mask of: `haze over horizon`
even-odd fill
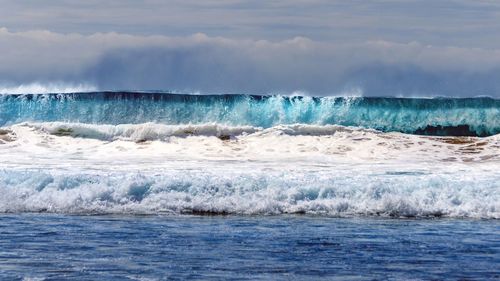
[[[106,1],[88,1],[82,2],[59,0],[50,2],[1,0],[0,21],[0,84],[3,88],[17,88],[33,84],[46,85],[82,85],[90,89],[109,90],[169,90],[208,93],[242,93],[251,94],[303,92],[314,95],[421,96],[446,96],[469,97],[483,95],[500,98],[500,3],[493,1],[321,1],[285,1],[261,2],[232,0],[222,1]]]

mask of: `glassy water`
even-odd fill
[[[494,280],[500,278],[500,221],[494,220],[424,219],[336,218],[301,216],[84,216],[53,214],[1,214],[0,219],[0,280],[127,280],[204,279],[290,280],[319,279],[352,280],[441,280],[445,279]]]

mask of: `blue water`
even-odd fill
[[[220,216],[212,217],[184,216],[84,216],[37,214],[2,214],[0,218],[0,280],[21,280],[25,278],[46,278],[40,280],[150,280],[183,279],[221,280],[225,279],[262,280],[313,280],[324,279],[347,280],[497,280],[500,276],[500,222],[496,220],[460,220],[442,219],[438,220],[366,219],[361,218],[345,219],[299,216],[259,217]]]
[[[500,100],[489,98],[443,98],[429,99],[349,97],[307,97],[232,95],[180,95],[161,93],[107,92],[87,93],[32,95],[8,95],[0,96],[0,126],[29,121],[45,122],[50,121],[77,122],[99,124],[114,124],[154,122],[165,124],[187,124],[216,123],[237,126],[242,124],[267,128],[278,125],[298,123],[320,125],[333,124],[347,126],[357,126],[384,131],[394,131],[430,135],[461,135],[486,136],[500,133]]]
[[[500,100],[489,98],[439,98],[435,99],[229,95],[177,95],[165,93],[98,92],[94,93],[0,95],[0,280],[154,280],[177,279],[217,280],[231,279],[256,280],[500,280],[500,251],[499,188],[496,170],[498,163],[498,136],[487,138],[428,138],[368,131],[328,131],[340,141],[339,147],[326,135],[314,135],[315,127],[301,135],[261,134],[215,137],[219,134],[197,135],[185,125],[184,135],[168,138],[119,138],[120,146],[115,145],[115,138],[84,138],[106,129],[115,134],[125,131],[156,134],[152,128],[167,125],[211,124],[268,128],[292,124],[357,126],[382,131],[426,135],[467,136],[485,137],[500,134]],[[333,153],[296,150],[294,159],[285,157],[289,152],[265,152],[260,139],[285,141],[302,146],[312,139],[319,148],[329,146]],[[366,151],[373,150],[369,156],[358,145],[351,148],[341,144],[366,140]],[[219,149],[234,146],[225,161],[209,144]],[[239,151],[254,140],[250,159]],[[417,160],[399,161],[398,154],[411,153]],[[175,157],[163,158],[162,150],[175,149]],[[137,126],[93,126],[103,124],[149,124]],[[376,153],[379,148],[387,152],[387,156]],[[426,157],[432,153],[440,154],[444,157]],[[43,123],[16,125],[23,122]]]

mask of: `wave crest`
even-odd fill
[[[14,95],[0,96],[0,126],[9,125],[24,122],[47,122],[58,121],[103,124],[136,124],[152,122],[168,125],[217,123],[232,126],[248,126],[268,128],[280,125],[287,125],[299,123],[313,125],[336,125],[362,127],[387,132],[394,131],[413,134],[449,136],[487,136],[500,133],[500,100],[488,98],[453,99],[417,99],[349,97],[252,96],[244,95],[179,95],[162,93],[114,92],[100,92],[57,95]]]

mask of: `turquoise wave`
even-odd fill
[[[237,126],[246,125],[266,128],[283,124],[301,124],[355,126],[374,129],[386,132],[394,131],[412,134],[486,136],[500,134],[500,100],[486,97],[470,98],[436,98],[432,99],[376,97],[333,97],[230,95],[186,95],[151,92],[92,92],[94,93],[4,95],[0,96],[0,127],[26,121],[35,122],[57,121],[102,124],[130,124],[150,122],[165,124],[192,124],[215,123]]]

